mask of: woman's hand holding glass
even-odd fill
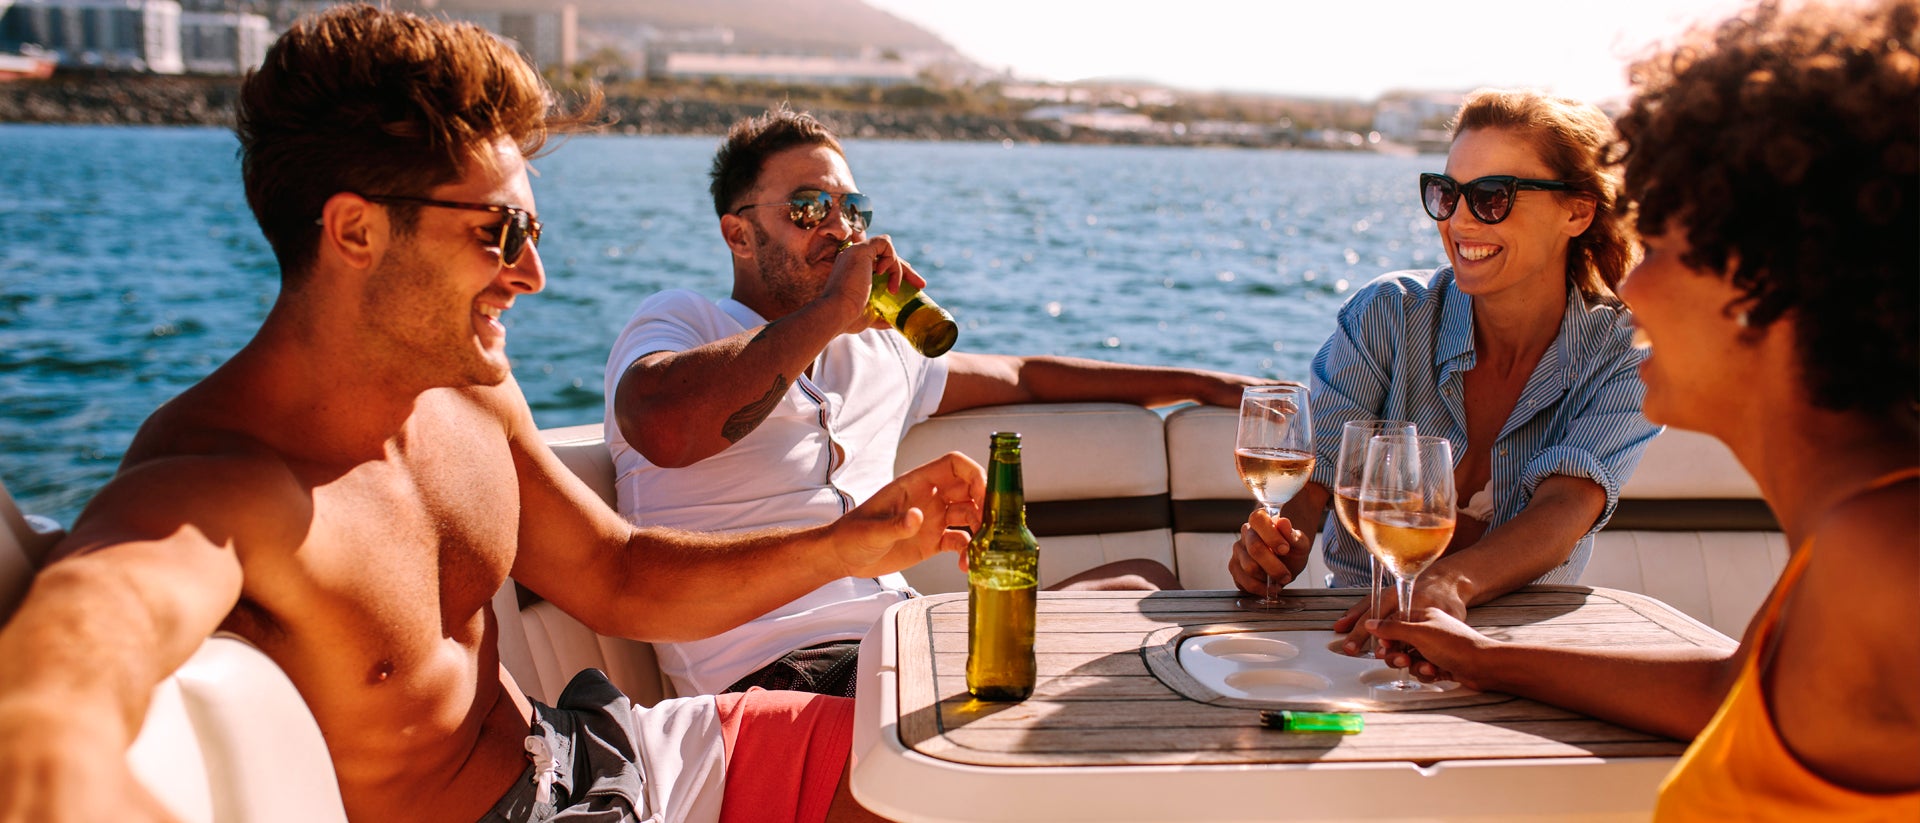
[[[1295,528],[1288,517],[1269,515],[1263,507],[1250,514],[1248,522],[1242,525],[1237,539],[1232,548],[1229,570],[1235,585],[1244,592],[1270,596],[1291,583],[1308,563],[1312,537]]]
[[[1251,386],[1243,390],[1235,446],[1236,469],[1270,521],[1278,518],[1282,507],[1306,485],[1316,459],[1308,389],[1298,385]],[[1261,565],[1261,585],[1246,590],[1257,592],[1259,597],[1241,599],[1241,607],[1269,611],[1297,611],[1302,608],[1298,603],[1277,597],[1275,593],[1298,569],[1289,569],[1285,579],[1275,580],[1271,566]],[[1275,538],[1284,533],[1290,537],[1295,534],[1289,522],[1281,532],[1278,523],[1269,523],[1275,527]],[[1268,545],[1282,544],[1289,541],[1273,540]]]

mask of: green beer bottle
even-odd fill
[[[868,305],[868,313],[884,320],[903,335],[916,350],[928,357],[938,357],[952,348],[958,337],[957,325],[952,315],[921,290],[903,283],[899,293],[888,291],[888,275],[875,273]]]
[[[971,696],[984,701],[1020,701],[1031,695],[1036,681],[1035,636],[1038,544],[1025,522],[1019,433],[997,432],[992,435],[987,491],[982,528],[968,546],[969,588],[967,686]]]

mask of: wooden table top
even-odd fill
[[[1445,761],[1519,758],[1672,757],[1682,753],[1686,743],[1637,732],[1533,701],[1495,693],[1365,713],[1365,731],[1354,735],[1288,734],[1265,729],[1258,723],[1258,709],[1274,707],[1217,695],[1184,675],[1172,655],[1180,640],[1193,635],[1235,631],[1328,630],[1364,590],[1289,590],[1308,606],[1297,613],[1254,613],[1237,607],[1234,592],[1041,593],[1036,644],[1038,679],[1034,695],[1021,703],[982,703],[965,693],[966,594],[937,595],[906,603],[897,611],[900,742],[921,754],[949,762],[988,766],[1084,766],[1408,761],[1422,765]],[[1566,646],[1677,644],[1731,648],[1732,641],[1655,600],[1625,591],[1536,585],[1470,610],[1467,622],[1494,638]]]

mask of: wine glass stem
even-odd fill
[[[1374,621],[1380,620],[1380,602],[1382,593],[1384,568],[1378,559],[1369,552],[1368,559],[1370,568],[1371,582],[1369,593],[1370,618]],[[1379,646],[1379,640],[1370,634],[1367,641],[1369,648],[1363,651],[1370,651]]]
[[[1399,619],[1404,620],[1408,619],[1410,614],[1414,582],[1415,577],[1401,577],[1396,574],[1396,590],[1398,595],[1399,609]],[[1400,670],[1400,680],[1404,682],[1411,682],[1411,657],[1409,653],[1409,665]]]

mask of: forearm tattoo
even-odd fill
[[[776,375],[770,390],[759,399],[742,408],[729,417],[723,426],[722,435],[730,443],[735,443],[754,430],[774,409],[789,384],[789,380],[782,375]]]

